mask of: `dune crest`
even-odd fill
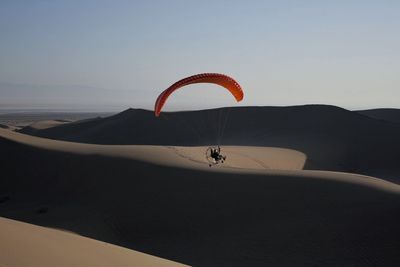
[[[205,156],[206,147],[185,147],[163,146],[131,145],[102,145],[78,143],[54,140],[27,135],[7,130],[0,129],[0,137],[26,145],[48,150],[71,153],[81,155],[93,155],[133,160],[164,166],[193,169],[205,171],[239,173],[249,173],[269,175],[290,175],[295,177],[312,178],[334,180],[347,183],[353,183],[396,193],[400,192],[400,185],[379,178],[351,173],[329,171],[307,170],[303,170],[304,164],[307,158],[306,155],[298,151],[288,149],[263,147],[229,146],[223,147],[229,157],[226,163],[210,168]]]
[[[45,121],[41,121],[35,122],[33,123],[28,126],[29,127],[36,130],[41,130],[50,128],[72,122],[71,120],[43,120]]]
[[[86,144],[54,140],[37,137],[4,130],[0,130],[0,136],[20,143],[46,149],[81,154],[90,154],[139,160],[156,164],[186,168],[197,168],[209,170],[214,170],[217,168],[220,170],[239,169],[260,170],[268,169],[295,170],[301,170],[305,164],[306,156],[301,152],[289,149],[266,147],[230,146],[223,147],[223,152],[227,154],[229,158],[225,163],[210,169],[205,156],[206,147],[188,147],[166,146],[128,145],[104,145]]]

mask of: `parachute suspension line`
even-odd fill
[[[216,140],[214,135],[218,133],[214,131],[218,130],[217,129],[217,127],[210,127],[210,123],[213,123],[213,118],[215,121],[215,116],[213,116],[212,111],[213,110],[205,110],[204,112],[206,113],[205,120],[203,120],[204,125],[203,129],[207,132],[205,132],[205,136],[207,137],[207,145],[211,145],[212,142],[216,142],[214,141]],[[214,126],[213,124],[212,126]],[[216,126],[218,126],[217,124]]]
[[[217,129],[216,144],[219,145],[220,143],[221,132],[222,128],[222,124],[223,120],[222,121],[223,116],[221,115],[223,115],[222,108],[220,109],[218,109],[217,118]]]
[[[217,73],[201,73],[184,78],[176,82],[166,89],[157,97],[154,108],[154,113],[156,117],[160,116],[163,107],[170,95],[177,90],[190,84],[205,83],[210,83],[218,85],[225,88],[230,92],[237,102],[241,102],[244,96],[241,86],[232,78],[226,75]],[[216,127],[205,127],[205,132],[202,132],[207,139],[205,141],[219,145],[221,143],[229,117],[230,109],[226,108],[228,110],[219,109],[217,115],[214,110],[209,110],[206,114],[218,120]],[[193,128],[191,122],[188,123],[184,121],[184,117],[177,116],[181,123],[181,124],[188,128],[201,140],[202,138],[198,130]],[[195,121],[197,126],[201,125],[200,120],[205,119],[201,115],[200,118]],[[216,143],[213,142],[213,136],[215,130],[217,135]],[[208,119],[206,123],[208,126],[212,120]]]
[[[225,130],[228,123],[229,117],[231,110],[231,108],[229,107],[224,108],[226,109],[225,115],[223,117],[223,121],[221,126],[221,130],[219,138],[218,145],[221,145],[222,139],[223,139]],[[221,110],[222,112],[222,109]]]
[[[185,120],[185,119],[180,117],[180,114],[177,113],[176,115],[178,119],[181,123],[181,125],[183,125],[188,129],[194,133],[200,143],[203,144],[204,142],[203,138],[204,139],[196,129],[189,124],[191,123]]]
[[[167,113],[163,113],[162,115],[161,113],[159,117],[161,118],[168,123],[169,123],[169,120],[166,114]]]
[[[198,139],[199,142],[202,142],[202,138],[199,134],[194,128],[190,127],[190,125],[189,124],[185,122],[185,120],[179,117],[179,114],[176,114],[176,115],[178,118],[179,122],[176,121],[176,120],[169,118],[168,119],[167,113],[163,112],[164,113],[161,113],[159,117],[163,118],[163,119],[169,123],[171,121],[173,121],[175,125],[176,124],[178,129],[175,130],[179,131],[179,127],[180,129],[182,125],[194,133]]]

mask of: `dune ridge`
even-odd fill
[[[241,170],[252,170],[256,169],[261,170],[265,169],[300,170],[303,168],[306,158],[304,154],[294,150],[277,148],[263,147],[230,146],[224,147],[224,151],[229,154],[229,161],[215,169],[215,168],[210,169],[205,156],[206,147],[188,147],[166,146],[130,145],[102,145],[78,143],[54,140],[25,135],[15,132],[0,130],[0,136],[19,143],[44,149],[59,151],[78,154],[97,155],[130,159],[139,160],[156,164],[186,168],[193,168],[209,170],[223,170],[228,171],[232,168],[234,171]]]
[[[386,180],[368,176],[351,173],[347,173],[331,171],[302,170],[307,156],[300,152],[287,149],[263,147],[228,146],[224,148],[230,157],[227,163],[211,168],[205,158],[204,153],[207,147],[187,147],[132,145],[101,145],[69,142],[54,140],[26,135],[15,132],[0,129],[0,137],[22,144],[48,150],[84,155],[92,155],[125,159],[138,160],[143,162],[165,166],[194,169],[205,171],[243,173],[285,175],[289,174],[293,176],[304,177],[313,177],[321,179],[331,179],[346,182],[375,187],[394,192],[399,192],[400,185]]]

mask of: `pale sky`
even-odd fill
[[[57,108],[111,110],[122,110],[129,107],[137,107],[151,109],[158,94],[178,79],[201,72],[215,72],[228,74],[236,79],[244,88],[245,98],[241,105],[277,106],[317,103],[335,105],[351,109],[386,107],[400,107],[400,1],[369,0],[303,1],[211,1],[177,0],[143,1],[117,1],[5,0],[0,2],[0,108]],[[222,89],[211,85],[195,85],[184,89],[172,96],[166,107],[171,110],[204,108],[237,105],[231,96]]]

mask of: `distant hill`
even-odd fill
[[[306,105],[304,106],[278,107],[245,107],[214,109],[198,111],[164,113],[158,118],[154,116],[153,112],[140,109],[129,109],[113,116],[61,125],[56,127],[34,131],[30,128],[20,130],[20,132],[53,139],[87,143],[108,144],[139,144],[162,145],[180,145],[187,146],[216,144],[221,136],[221,145],[246,145],[280,147],[299,150],[308,156],[305,168],[355,172],[367,174],[381,175],[385,172],[396,173],[399,168],[397,160],[397,155],[400,150],[400,125],[375,119],[347,110],[338,107],[325,105]],[[228,117],[225,130],[223,124]]]
[[[74,121],[94,118],[99,117],[111,116],[116,113],[106,112],[79,112],[57,111],[40,111],[29,110],[25,111],[8,111],[0,115],[0,124],[11,126],[24,127],[30,125],[31,127],[33,123],[52,120],[59,121]]]
[[[386,121],[400,123],[400,109],[392,109],[388,108],[384,109],[383,108],[381,109],[361,110],[356,112],[375,119],[385,120]]]

